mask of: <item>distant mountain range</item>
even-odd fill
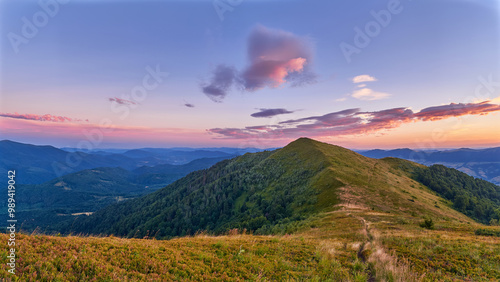
[[[59,149],[52,146],[40,146],[20,143],[7,140],[2,140],[0,143],[0,173],[5,175],[7,170],[17,169],[17,183],[24,184],[40,184],[57,177],[87,169],[91,169],[101,167],[119,167],[128,170],[132,170],[144,166],[154,166],[164,164],[171,164],[175,165],[186,164],[194,160],[204,158],[227,158],[249,152],[253,152],[260,151],[260,149],[250,148],[238,149],[240,148],[220,148],[220,150],[208,149],[190,149],[186,148],[172,149],[161,149],[149,148],[129,150],[113,149],[109,149],[109,151],[98,150],[94,151],[86,151],[69,148]]]
[[[135,151],[137,150],[162,154],[160,153],[167,154],[173,152],[182,152],[205,151],[211,151],[222,152],[233,155],[241,155],[247,153],[253,153],[262,151],[262,149],[255,148],[249,147],[243,148],[221,147],[211,147],[195,148],[185,147],[163,148],[153,148],[127,149],[109,149],[85,150],[74,148],[64,147],[60,149],[70,152],[81,151],[81,152],[99,154],[118,154],[125,153],[128,151]],[[266,150],[272,150],[277,148],[270,148]]]
[[[496,184],[500,186],[500,146],[495,148],[479,149],[470,149],[466,148],[450,150],[443,150],[423,151],[407,149],[381,150],[380,149],[365,151],[357,151],[362,155],[373,158],[395,157],[413,161],[426,165],[441,164],[464,172],[472,176],[486,180]]]
[[[110,204],[137,197],[155,191],[194,171],[208,168],[218,162],[244,153],[257,151],[261,149],[249,148],[192,149],[186,148],[166,149],[148,148],[129,150],[114,149],[90,151],[82,151],[70,148],[60,149],[50,146],[39,146],[4,140],[0,142],[0,174],[7,175],[7,170],[16,170],[17,200],[17,214],[19,219],[25,222],[24,229],[31,229],[37,226],[47,226],[60,221],[61,217],[73,214],[93,212]],[[3,197],[1,201],[5,207],[7,198]],[[5,194],[7,188],[3,186],[0,190]],[[0,213],[4,213],[7,209],[3,207]]]

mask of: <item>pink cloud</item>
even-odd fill
[[[0,113],[0,117],[4,117],[16,119],[32,120],[39,121],[61,122],[79,122],[83,120],[71,118],[63,116],[59,116],[47,114],[43,115],[31,114],[23,114],[13,113],[15,114],[7,113]]]
[[[311,66],[313,58],[313,53],[310,41],[308,38],[298,36],[292,33],[281,30],[268,28],[258,24],[250,33],[248,40],[247,51],[249,64],[243,71],[239,72],[233,67],[222,64],[218,65],[214,70],[210,82],[201,85],[203,91],[208,97],[217,102],[221,102],[233,85],[246,91],[255,91],[267,87],[275,88],[288,83],[292,86],[298,86],[307,83],[314,83],[317,75],[311,70]]]
[[[325,136],[342,136],[349,135],[366,134],[395,128],[407,123],[419,121],[433,121],[453,117],[468,115],[485,115],[489,113],[500,111],[500,105],[490,103],[488,101],[479,103],[457,104],[453,103],[448,105],[429,107],[415,113],[411,109],[405,108],[396,108],[371,112],[363,112],[358,109],[349,109],[337,112],[330,113],[320,116],[314,116],[291,120],[283,121],[275,125],[271,125],[255,126],[243,128],[217,128],[209,129],[208,132],[216,135],[220,138],[238,139],[257,138],[294,138],[302,136],[318,137]]]
[[[273,87],[277,87],[290,80],[294,81],[303,79],[302,73],[307,71],[305,66],[311,63],[313,56],[311,45],[307,38],[297,36],[292,33],[281,30],[271,29],[261,25],[257,25],[252,31],[249,36],[248,43],[248,54],[250,65],[242,74],[245,89],[249,91],[257,90],[266,86]]]
[[[500,105],[495,104],[491,104],[490,101],[483,101],[485,102],[463,104],[463,103],[455,104],[457,103],[452,103],[448,105],[444,105],[426,108],[415,114],[415,116],[422,120],[426,121],[429,120],[433,121],[443,119],[450,117],[454,117],[466,115],[484,115],[496,111],[500,111]]]
[[[287,76],[294,72],[301,73],[307,60],[299,57],[299,58],[290,59],[289,61],[275,61],[265,60],[254,64],[246,70],[243,74],[245,78],[246,86],[246,90],[255,90],[263,87],[266,85],[270,87],[278,87],[287,82]]]

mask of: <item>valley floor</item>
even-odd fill
[[[478,225],[469,222],[453,223],[437,220],[434,231],[421,228],[417,219],[389,213],[376,212],[358,207],[343,206],[339,210],[319,216],[303,231],[293,235],[275,236],[258,236],[233,233],[223,236],[209,236],[204,234],[165,241],[150,239],[127,239],[112,237],[94,237],[31,235],[17,234],[17,257],[16,277],[8,272],[7,259],[8,251],[6,243],[0,253],[3,262],[0,271],[0,277],[23,281],[138,281],[142,280],[161,281],[183,280],[194,281],[209,280],[242,281],[306,280],[321,281],[500,281],[500,238],[473,235]],[[7,242],[7,234],[0,234],[0,240]]]

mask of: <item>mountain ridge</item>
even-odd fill
[[[2,140],[0,143],[0,173],[5,173],[9,170],[18,170],[17,183],[24,184],[41,184],[57,177],[87,169],[103,167],[120,167],[128,170],[132,170],[144,166],[153,166],[163,164],[186,164],[196,159],[211,157],[223,157],[228,158],[235,155],[217,151],[201,151],[197,150],[189,151],[176,151],[168,150],[165,152],[143,152],[147,155],[138,156],[131,153],[133,157],[127,156],[121,153],[103,153],[99,151],[94,152],[72,151],[65,151],[49,145],[36,145],[26,144],[8,140]]]
[[[477,201],[484,192],[500,199],[500,188],[443,166],[430,167],[398,158],[371,159],[341,147],[301,138],[281,149],[240,156],[219,162],[210,168],[194,172],[151,194],[105,208],[89,216],[72,217],[68,224],[48,231],[58,236],[18,234],[25,245],[23,257],[29,269],[21,274],[23,279],[37,275],[38,280],[59,278],[68,280],[128,280],[133,279],[188,280],[193,281],[221,279],[232,280],[287,279],[325,281],[442,281],[463,280],[467,281],[498,280],[500,243],[498,227],[481,225],[455,209],[456,203],[441,197],[433,182],[453,197],[453,189],[466,194],[471,192]],[[429,187],[416,180],[419,175],[429,182]],[[0,234],[7,241],[9,234]],[[0,276],[8,277],[6,270]],[[47,252],[56,256],[46,256]]]
[[[439,151],[429,151],[405,149],[384,150],[378,149],[366,151],[360,151],[361,155],[374,158],[395,157],[413,161],[419,163],[429,166],[435,164],[441,164],[464,172],[474,177],[481,178],[500,186],[500,147],[492,147],[494,148],[476,149],[464,148]]]
[[[266,234],[278,232],[293,232],[312,215],[335,210],[340,202],[355,198],[364,209],[387,213],[407,213],[414,218],[428,216],[446,218],[463,222],[472,222],[469,218],[452,208],[431,190],[411,177],[410,170],[424,166],[409,161],[391,158],[379,160],[368,158],[345,148],[316,141],[306,138],[301,138],[280,149],[252,154],[248,154],[220,162],[208,169],[194,172],[162,189],[140,198],[110,206],[76,222],[73,230],[64,229],[65,232],[88,232],[92,234],[113,234],[119,236],[145,236],[154,230],[160,238],[189,235],[202,230],[219,233],[232,228],[247,229],[260,234]]]

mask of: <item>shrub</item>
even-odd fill
[[[475,231],[475,235],[489,236],[493,236],[500,237],[500,230],[496,230],[482,229],[478,229],[476,230]]]
[[[430,218],[426,218],[420,225],[420,227],[432,230],[434,229],[434,223],[432,219]]]

